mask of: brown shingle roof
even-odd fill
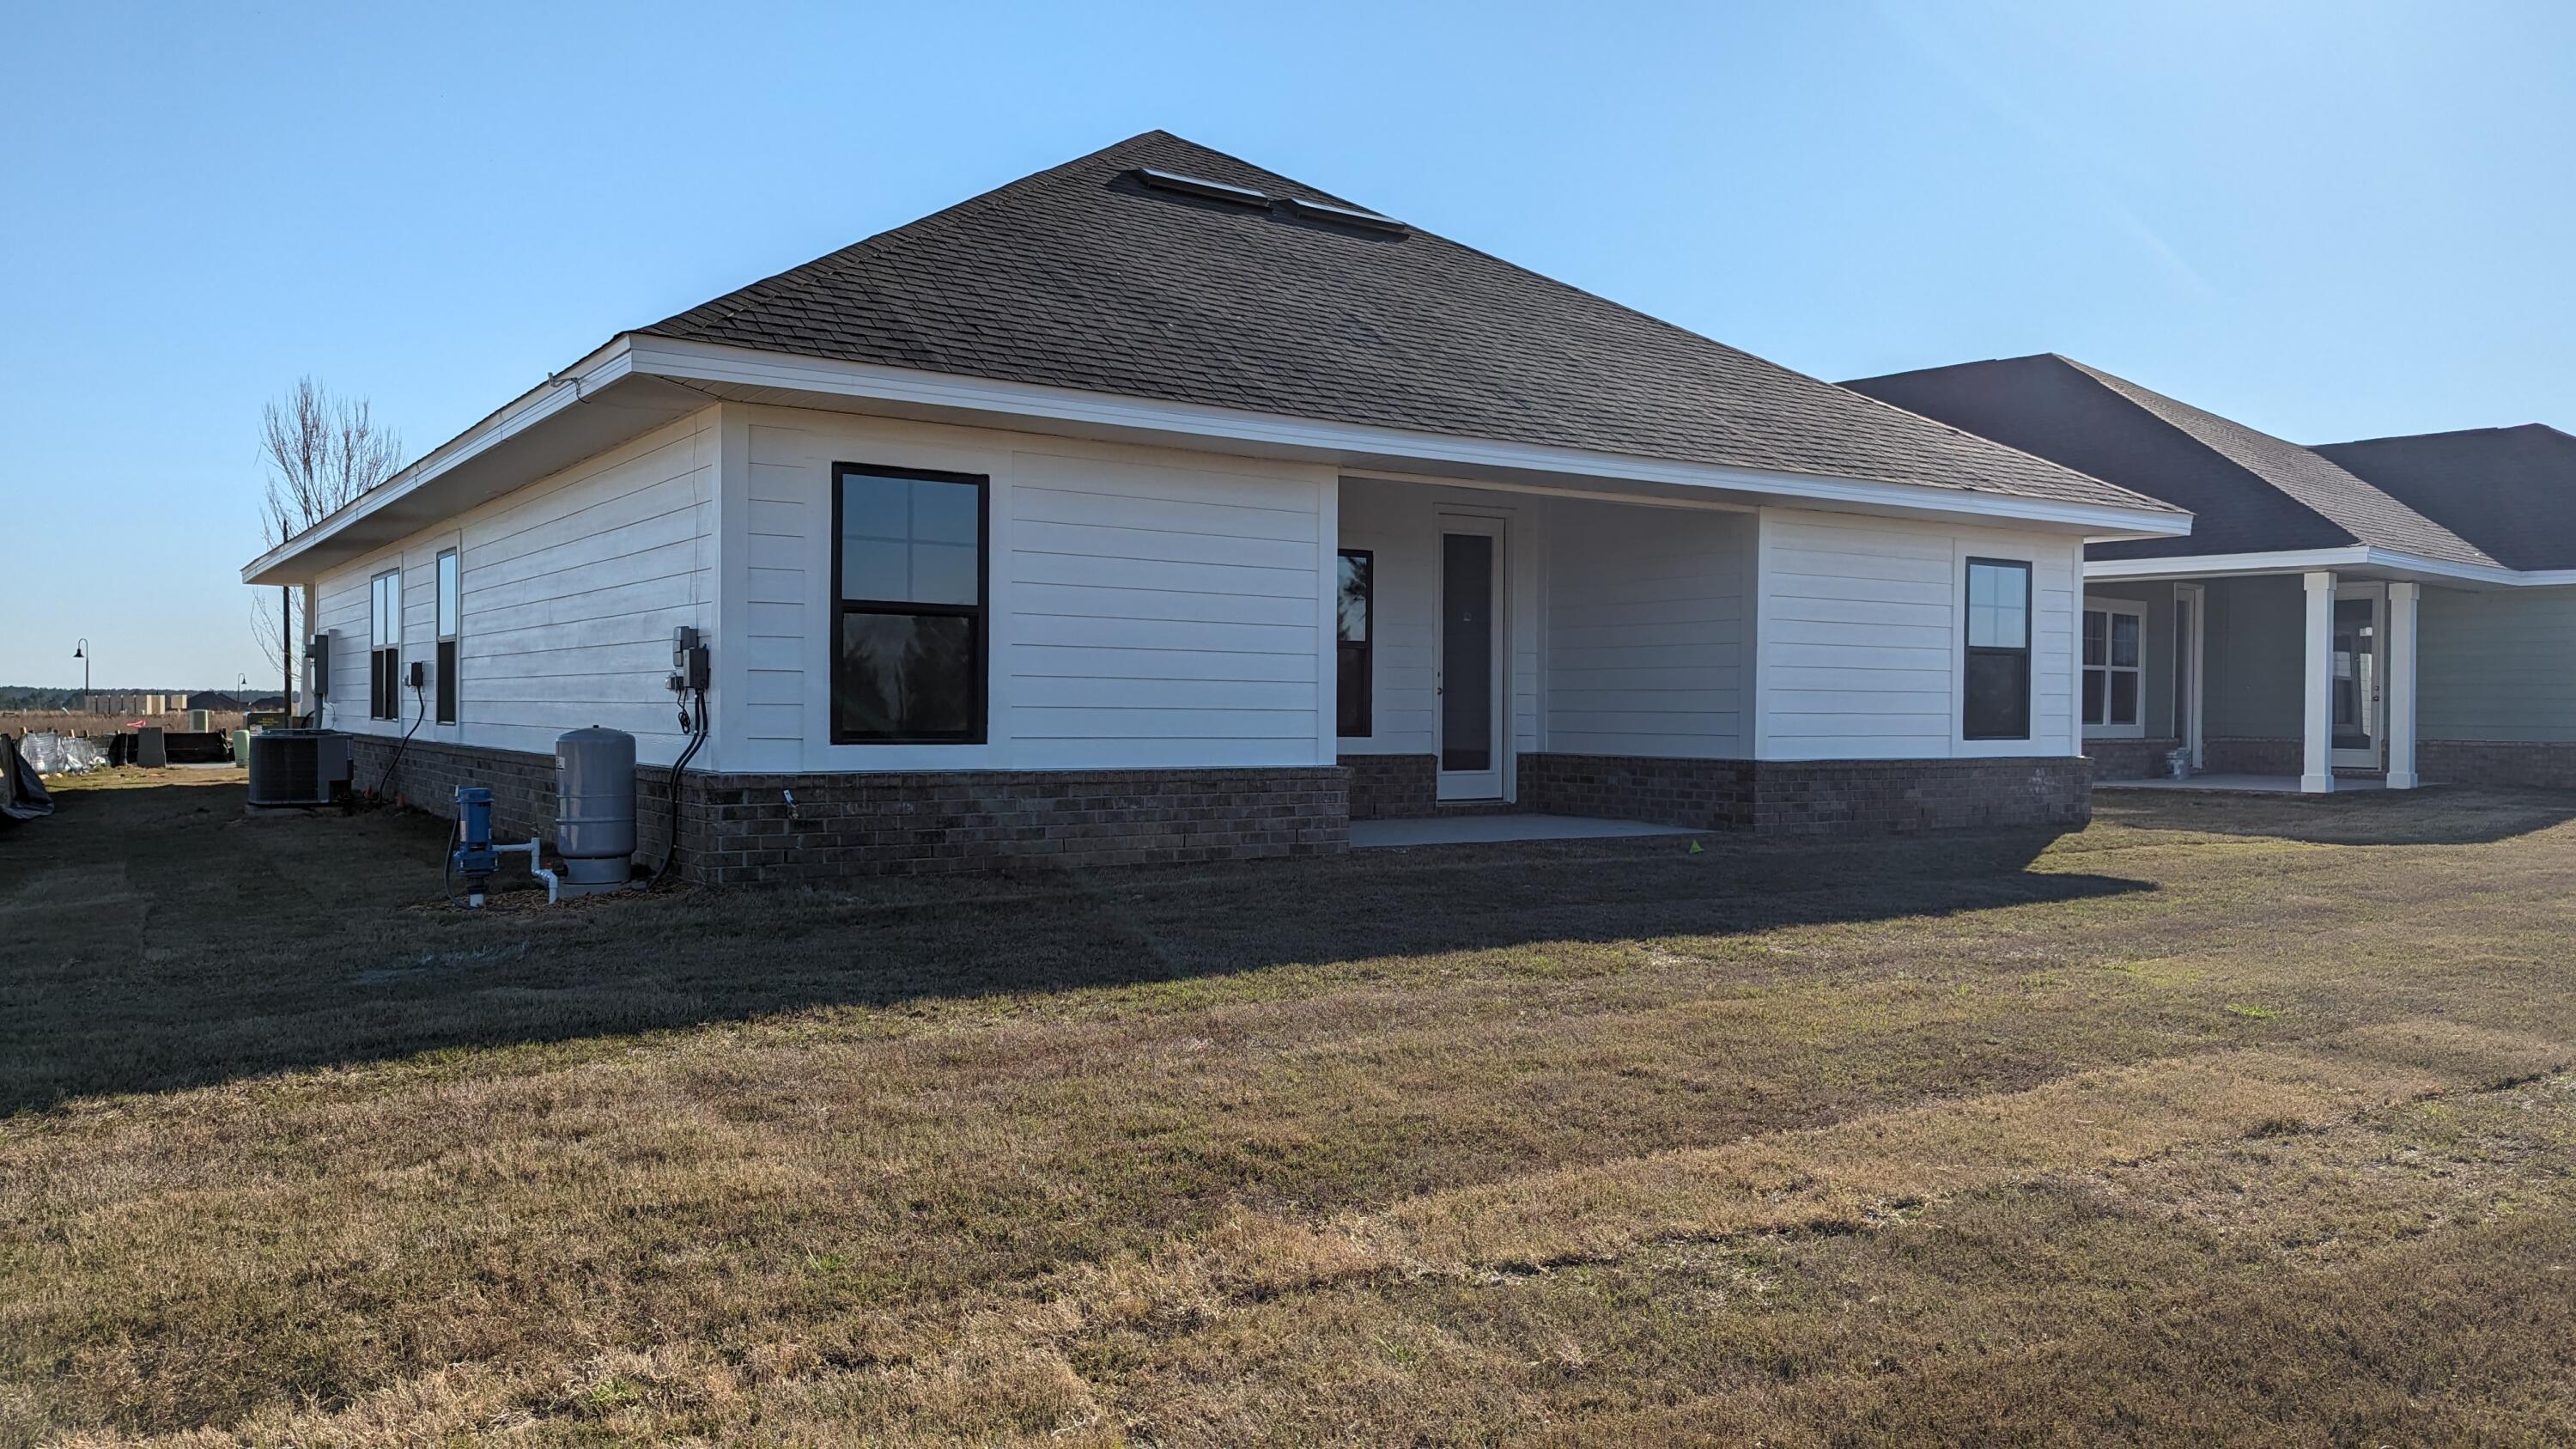
[[[2060,355],[2039,354],[1853,380],[1843,385],[2087,471],[2194,512],[2191,536],[2094,545],[2087,553],[2098,558],[2187,556],[2292,551],[2356,543],[2456,563],[2495,566],[2498,561],[2449,529],[2320,454]]]
[[[2513,568],[2524,570],[2576,569],[2576,438],[2543,424],[2525,425],[2384,438],[2317,446],[2314,451],[2368,481]]]
[[[1864,398],[1422,231],[1397,234],[1146,188],[1130,172],[1143,166],[1347,206],[1346,200],[1157,130],[1028,177],[643,328],[646,333],[771,351],[1447,435],[2096,506],[2161,510],[2165,505],[2022,452]]]

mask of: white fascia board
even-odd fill
[[[988,425],[1005,426],[1015,417],[1209,443],[1253,445],[1344,466],[1387,468],[1406,461],[1718,489],[1811,506],[1966,517],[2086,532],[2091,536],[2163,537],[2189,534],[2191,515],[2173,510],[2078,504],[1939,488],[1640,458],[1581,449],[1509,443],[1368,426],[785,354],[677,339],[629,335],[635,371],[689,381],[825,395],[985,418]]]
[[[423,485],[499,444],[525,432],[632,372],[626,336],[622,335],[518,397],[308,529],[258,557],[242,569],[243,582],[252,584],[265,574],[419,490]]]
[[[2426,558],[2397,551],[2356,545],[2333,549],[2088,561],[2083,565],[2086,579],[2153,579],[2330,571],[2404,580],[2438,580],[2494,587],[2543,587],[2576,584],[2576,570],[2521,571]]]

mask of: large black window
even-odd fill
[[[401,718],[401,577],[397,570],[374,576],[371,580],[370,621],[370,717],[380,719]]]
[[[2030,628],[2031,567],[2025,562],[1970,559],[1967,565],[1967,630],[1961,735],[1968,740],[2027,740],[2030,736],[2031,667]]]
[[[1339,553],[1337,628],[1337,735],[1348,738],[1368,737],[1373,733],[1371,636],[1373,588],[1373,552],[1362,550],[1346,550]]]
[[[436,563],[436,627],[435,678],[436,720],[440,723],[455,723],[458,718],[459,683],[458,668],[461,593],[460,560],[455,549],[439,553]]]
[[[832,732],[835,743],[925,742],[980,743],[986,738],[987,480],[982,476],[840,464],[835,467],[835,572],[838,602],[838,646],[834,667]]]

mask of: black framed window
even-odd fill
[[[454,724],[458,717],[458,668],[461,592],[461,571],[458,551],[448,550],[438,554],[436,570],[436,631],[435,680],[436,722]]]
[[[842,463],[834,468],[834,565],[838,636],[833,675],[832,739],[836,743],[983,743],[987,732],[988,479],[984,476]]]
[[[2031,566],[2026,562],[1970,558],[1967,563],[1967,624],[1961,734],[1967,740],[2027,740],[2030,736],[2031,670]]]
[[[1373,658],[1372,653],[1373,551],[1344,549],[1338,556],[1337,653],[1337,736],[1355,738],[1373,734]]]
[[[400,701],[402,624],[401,615],[401,577],[398,570],[378,574],[371,579],[370,622],[370,718],[399,720],[401,713]]]

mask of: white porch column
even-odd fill
[[[2413,582],[2394,582],[2389,585],[2385,672],[2387,751],[2387,789],[2412,789],[2419,783],[2416,762],[2418,609],[2421,585]]]
[[[2305,604],[2303,716],[2303,769],[2299,788],[2306,793],[2331,793],[2334,788],[2332,761],[2333,616],[2337,575],[2331,572],[2310,572],[2303,575]]]

